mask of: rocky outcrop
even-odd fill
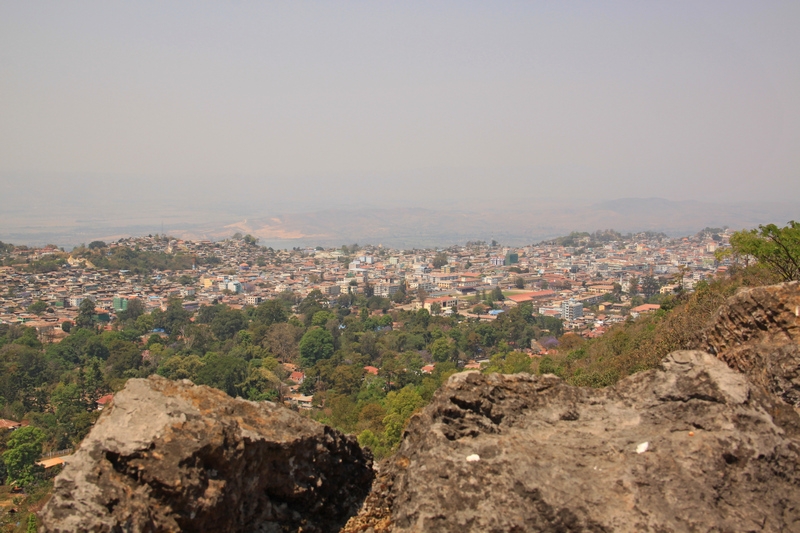
[[[256,403],[233,398],[208,387],[154,377],[129,380],[57,478],[53,495],[41,514],[42,532],[112,532],[186,531],[209,532],[252,531],[274,532],[299,531],[308,532],[337,531],[360,505],[369,490],[372,477],[371,458],[360,449],[355,439],[267,402]]]
[[[351,520],[344,531],[447,532],[553,531],[564,532],[800,531],[800,420],[795,411],[710,354],[697,351],[672,352],[664,361],[662,368],[636,374],[605,390],[571,387],[555,376],[457,374],[453,376],[424,411],[412,418],[398,454],[385,463],[362,512]]]
[[[742,289],[721,307],[712,322],[695,344],[696,347],[714,354],[733,368],[747,375],[751,381],[765,388],[796,408],[800,408],[800,282],[790,282],[777,285]]]

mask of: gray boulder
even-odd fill
[[[793,409],[708,353],[691,350],[671,353],[659,369],[638,373],[605,390],[573,387],[554,376],[457,374],[451,378],[422,413],[411,419],[399,452],[385,463],[360,514],[351,519],[344,531],[447,532],[493,532],[522,531],[569,532],[800,531],[800,460],[798,442],[800,419]]]
[[[42,532],[119,532],[180,531],[215,532],[246,531],[280,532],[289,531],[317,532],[337,531],[358,508],[369,490],[373,476],[370,457],[360,449],[355,439],[274,404],[233,399],[216,389],[155,377],[129,380],[56,479],[53,495],[41,513]]]

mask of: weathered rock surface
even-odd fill
[[[527,531],[568,532],[800,531],[800,419],[793,409],[711,355],[697,350],[669,354],[660,369],[636,374],[607,389],[573,388],[554,376],[456,374],[422,413],[412,418],[399,452],[384,464],[360,515],[351,519],[344,531],[484,532]]]
[[[762,386],[796,408],[800,408],[800,282],[790,282],[782,284],[741,290],[720,308],[711,324],[696,343],[696,347],[714,354],[733,368],[747,375],[751,381]]]
[[[170,531],[226,532],[233,531],[337,531],[361,504],[372,482],[371,458],[360,449],[355,439],[272,404],[233,399],[216,389],[158,378],[129,380],[55,481],[54,495],[41,513],[42,532],[121,531],[131,532]]]

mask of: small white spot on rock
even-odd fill
[[[477,454],[474,454],[467,456],[466,459],[467,462],[476,462],[480,461],[480,456]]]
[[[649,447],[649,442],[644,442],[642,443],[641,443],[637,446],[636,451],[639,455],[647,451]]]

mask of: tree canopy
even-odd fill
[[[334,350],[334,341],[333,337],[329,331],[320,327],[312,327],[301,339],[299,346],[301,361],[304,366],[313,366],[317,361],[330,358],[333,354]]]
[[[786,227],[780,228],[774,224],[762,225],[757,229],[735,232],[730,238],[731,252],[736,256],[744,257],[749,256],[754,258],[761,264],[776,274],[782,281],[789,281],[800,280],[800,223],[791,220]]]
[[[30,426],[16,429],[6,441],[7,450],[2,455],[9,481],[23,486],[32,483],[37,470],[42,470],[35,464],[39,459],[42,452],[42,444],[46,438],[45,432],[38,428]]]

